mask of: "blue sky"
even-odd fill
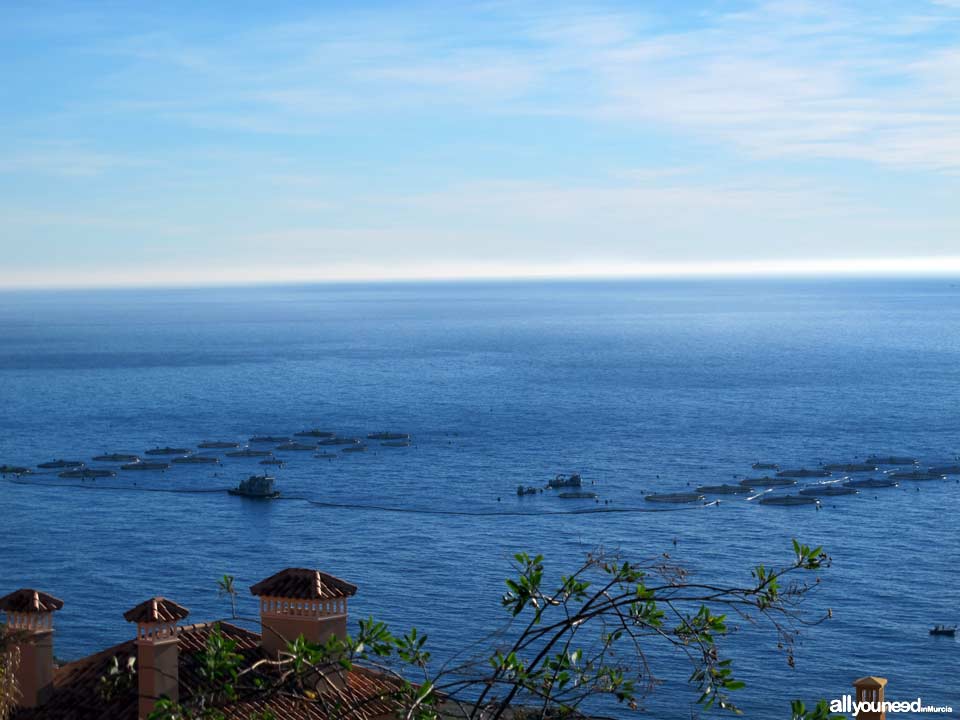
[[[0,16],[0,286],[152,284],[497,276],[638,275],[743,272],[960,272],[960,0],[568,3],[493,1],[474,3],[2,3]]]

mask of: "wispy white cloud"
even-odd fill
[[[960,55],[936,33],[960,28],[960,18],[944,6],[909,5],[886,13],[830,0],[761,2],[744,11],[699,16],[697,24],[666,28],[643,13],[493,4],[478,14],[492,32],[460,42],[465,32],[445,18],[413,17],[372,24],[366,15],[333,23],[312,19],[265,27],[201,46],[187,42],[171,30],[117,40],[110,51],[126,57],[150,77],[165,77],[163,101],[172,104],[165,116],[171,120],[235,130],[300,134],[318,131],[314,121],[336,114],[412,111],[463,105],[475,113],[555,116],[566,115],[602,123],[664,128],[762,157],[855,159],[884,165],[953,170],[960,167],[960,108],[956,92]],[[212,94],[197,93],[196,83],[211,83]],[[178,94],[176,79],[184,79],[184,91]]]

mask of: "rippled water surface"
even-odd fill
[[[224,616],[227,605],[216,595],[215,577],[232,572],[242,588],[287,565],[320,567],[361,586],[350,613],[426,630],[440,658],[501,625],[499,600],[513,551],[542,552],[558,574],[599,544],[639,558],[666,551],[702,578],[743,577],[750,564],[787,558],[791,537],[826,546],[835,560],[810,604],[811,612],[833,609],[833,620],[802,634],[791,670],[769,634],[743,626],[728,645],[747,686],[739,698],[750,717],[786,716],[789,698],[839,697],[862,674],[886,675],[889,696],[960,707],[960,644],[926,633],[931,624],[960,620],[960,539],[956,511],[960,490],[955,478],[829,499],[821,510],[762,506],[730,498],[717,507],[665,513],[541,514],[584,506],[549,494],[517,498],[517,484],[543,484],[556,473],[579,470],[611,508],[649,508],[641,493],[733,480],[761,458],[796,466],[863,458],[871,452],[909,454],[940,465],[960,454],[960,287],[950,281],[932,281],[609,283],[334,286],[180,291],[0,294],[0,463],[23,464],[117,452],[319,427],[357,436],[383,429],[409,431],[415,444],[322,460],[298,453],[275,475],[287,500],[261,504],[217,493],[147,491],[223,489],[261,468],[255,460],[226,460],[221,467],[177,467],[163,474],[139,473],[83,483],[45,474],[0,482],[0,592],[32,585],[65,599],[57,620],[57,655],[75,657],[132,636],[121,613],[152,594],[164,594],[189,607],[196,621]],[[680,656],[655,652],[656,668],[668,681],[648,703],[658,717],[688,718],[694,697]],[[306,500],[342,505],[491,513],[486,515],[430,514],[315,505]],[[254,615],[256,605],[244,595],[241,610]]]

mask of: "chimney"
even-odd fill
[[[307,640],[314,643],[324,643],[332,634],[342,639],[346,637],[347,627],[347,598],[353,596],[357,590],[356,586],[331,575],[316,570],[299,568],[288,568],[252,586],[251,593],[259,598],[262,646],[270,655],[275,657],[286,648],[287,643],[302,635]]]
[[[54,668],[53,643],[53,613],[63,607],[62,601],[48,594],[31,589],[21,589],[0,598],[0,611],[6,612],[7,620],[5,632],[14,636],[14,642],[19,651],[20,658],[16,673],[16,678],[19,695],[18,705],[25,708],[32,708],[43,704],[52,693]]]
[[[137,624],[137,668],[139,695],[138,719],[144,720],[153,710],[157,700],[165,696],[176,703],[179,699],[179,671],[178,622],[188,616],[189,610],[172,601],[161,597],[155,597],[141,603],[124,614],[124,619]]]
[[[883,709],[884,695],[884,688],[888,681],[881,677],[868,676],[855,680],[853,684],[856,690],[855,697],[857,703],[863,702],[872,704],[872,708],[868,711],[863,711],[854,716],[859,720],[886,720],[886,715]]]

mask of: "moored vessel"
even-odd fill
[[[903,456],[870,456],[864,461],[869,464],[882,465],[916,465],[919,461],[915,458]]]
[[[130,463],[139,461],[140,457],[136,454],[114,453],[104,454],[93,457],[93,461],[104,462],[117,462]]]
[[[0,465],[0,475],[5,475],[10,474],[15,475],[30,474],[32,471],[28,468],[23,466],[7,465]]]
[[[226,457],[239,458],[262,457],[267,457],[272,456],[272,452],[267,450],[255,450],[247,448],[244,449],[226,453]]]
[[[789,478],[803,478],[824,477],[828,477],[831,475],[831,471],[824,469],[811,469],[802,468],[798,469],[791,469],[779,471],[776,477]]]
[[[280,451],[313,451],[317,449],[317,445],[294,442],[290,441],[276,446],[273,450]]]
[[[221,460],[218,458],[213,456],[193,455],[173,458],[171,462],[178,464],[218,464]]]
[[[701,501],[705,499],[703,495],[699,493],[681,492],[676,493],[656,493],[646,495],[644,499],[649,502],[676,503],[689,503]]]
[[[823,485],[803,488],[799,491],[799,495],[806,496],[821,497],[825,497],[849,495],[854,495],[858,493],[857,489],[853,487],[842,485],[834,485]]]
[[[746,478],[740,481],[740,485],[751,488],[772,487],[785,487],[798,484],[795,479],[786,477],[773,477],[765,476],[758,478]]]
[[[751,487],[745,485],[721,484],[719,485],[704,485],[696,488],[696,493],[709,494],[737,494],[751,492]]]
[[[928,472],[943,475],[956,475],[960,474],[960,465],[949,465],[945,466],[937,466],[928,468]]]
[[[548,481],[548,487],[553,488],[557,488],[582,487],[582,476],[578,473],[573,473],[568,476],[564,474],[557,474],[552,480]]]
[[[911,480],[916,481],[939,480],[946,479],[946,475],[932,472],[920,471],[903,471],[899,472],[894,472],[889,474],[888,477],[897,480]]]
[[[284,436],[278,436],[264,435],[262,436],[256,436],[249,438],[249,443],[279,443],[288,442],[291,438]]]
[[[73,461],[60,459],[38,464],[37,467],[41,469],[65,469],[80,468],[86,464],[81,461]]]
[[[860,463],[835,463],[833,464],[828,464],[823,466],[825,470],[833,472],[874,472],[879,469],[876,465]]]
[[[99,478],[112,477],[116,475],[115,471],[109,469],[95,468],[84,468],[64,471],[58,474],[59,477],[66,478],[94,479]]]
[[[236,488],[226,491],[231,495],[239,496],[257,499],[273,499],[279,497],[280,493],[274,489],[275,480],[272,476],[266,475],[254,475],[245,480],[240,482]]]
[[[815,505],[819,504],[817,497],[794,495],[785,495],[779,496],[773,495],[764,497],[759,500],[759,504],[768,505],[788,506]]]
[[[846,487],[866,489],[885,488],[896,487],[900,484],[896,480],[889,478],[866,478],[862,479],[851,479],[843,483]]]
[[[231,449],[239,447],[239,443],[228,441],[213,441],[207,440],[198,444],[198,448],[203,449]]]
[[[382,432],[376,432],[367,435],[367,439],[376,440],[410,440],[410,435],[406,433],[388,432],[384,431]]]
[[[330,438],[334,437],[335,433],[330,431],[326,431],[318,429],[310,429],[294,433],[295,436],[300,437],[326,438]]]
[[[178,448],[168,446],[164,447],[157,447],[145,451],[146,455],[160,456],[165,455],[187,455],[190,451],[186,448]]]
[[[141,462],[127,463],[120,466],[122,470],[143,471],[167,470],[170,466],[167,462],[149,462],[139,461]]]

